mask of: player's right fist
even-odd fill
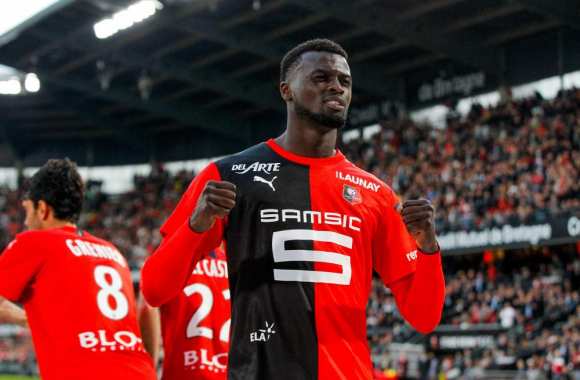
[[[210,180],[206,184],[200,196],[195,209],[189,220],[189,225],[192,230],[198,233],[204,232],[210,229],[215,222],[215,218],[222,218],[228,215],[231,210],[235,205],[236,199],[236,187],[233,183],[225,181],[217,181]]]

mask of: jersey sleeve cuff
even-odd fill
[[[436,255],[441,253],[441,249],[439,244],[437,241],[437,250],[436,250],[432,252],[428,252],[424,251],[418,246],[417,247],[417,251],[424,255],[428,255],[428,256],[432,255]]]

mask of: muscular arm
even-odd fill
[[[235,203],[233,199],[224,200],[223,193],[234,199],[236,195],[231,189],[234,185],[225,185],[220,181],[220,175],[215,164],[210,164],[194,179],[172,214],[162,227],[161,232],[164,238],[160,246],[146,261],[141,273],[141,289],[146,300],[151,306],[158,307],[172,299],[184,286],[195,265],[204,253],[209,252],[220,244],[222,240],[223,228],[222,218],[226,216]],[[224,189],[224,185],[230,190]]]
[[[4,298],[5,297],[0,296],[0,323],[7,323],[16,324],[24,327],[28,327],[28,324],[26,314],[24,310],[18,306]]]
[[[440,321],[445,297],[445,286],[440,253],[429,255],[418,253],[416,272],[389,284],[394,296],[398,307],[402,315],[415,329],[424,334],[433,331]]]
[[[203,254],[210,251],[219,245],[222,239],[222,230],[218,224],[208,231],[203,233],[196,233],[191,230],[186,221],[176,232],[164,240],[158,249],[146,261],[141,273],[141,289],[146,300],[151,306],[158,307],[175,297],[184,286],[195,265]]]

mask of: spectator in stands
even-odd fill
[[[515,320],[517,315],[516,311],[512,306],[510,302],[506,302],[505,304],[500,311],[499,315],[500,319],[501,326],[508,329],[514,326]]]

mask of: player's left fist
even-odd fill
[[[416,200],[408,200],[404,202],[400,211],[401,216],[409,232],[414,238],[421,251],[425,253],[433,253],[439,251],[439,246],[437,242],[435,228],[434,218],[435,210],[429,200],[425,199],[420,199]]]

